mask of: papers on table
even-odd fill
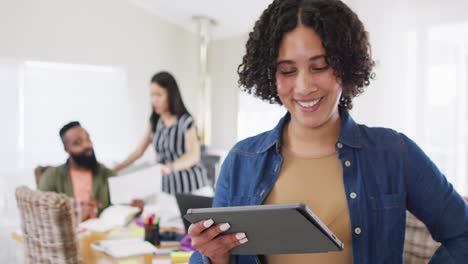
[[[155,164],[121,175],[108,178],[111,203],[118,204],[130,203],[132,199],[143,199],[155,193],[160,192],[161,188],[161,180],[160,165]]]
[[[132,226],[130,227],[124,227],[111,230],[108,235],[108,239],[121,239],[136,238],[140,238],[144,237],[144,228],[139,226]]]
[[[104,240],[91,244],[91,247],[95,250],[99,251],[104,252],[115,258],[120,258],[132,256],[137,255],[151,254],[155,252],[156,248],[149,242],[145,241],[141,239],[126,239],[108,240]]]
[[[98,232],[105,232],[117,227],[122,227],[128,224],[135,216],[139,212],[140,208],[124,205],[112,205],[104,210],[99,217],[100,218],[90,219],[79,224],[79,227]]]
[[[152,262],[152,264],[171,264],[172,262],[172,260],[170,259],[154,259]]]

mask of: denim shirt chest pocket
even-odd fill
[[[379,246],[376,247],[378,256],[383,260],[383,263],[399,263],[401,258],[398,252],[402,252],[405,233],[406,201],[406,192],[401,193],[385,194],[378,194],[369,197],[371,208],[372,223],[374,228],[374,240]],[[401,245],[401,248],[395,248],[394,245]]]
[[[371,207],[373,210],[377,211],[384,210],[388,210],[401,208],[405,208],[406,200],[406,193],[402,192],[403,193],[387,194],[378,194],[370,197]]]

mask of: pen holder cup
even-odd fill
[[[160,244],[160,243],[159,224],[154,225],[145,224],[144,228],[145,230],[145,241],[147,241],[154,245],[155,246],[159,246]]]

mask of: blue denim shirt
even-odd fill
[[[342,127],[338,141],[334,146],[342,164],[345,189],[351,222],[353,259],[353,263],[366,264],[389,263],[394,264],[403,263],[406,209],[425,223],[434,239],[442,243],[430,263],[456,264],[468,263],[468,206],[445,177],[417,145],[403,134],[384,128],[373,128],[356,124],[347,112],[340,112]],[[217,207],[262,204],[276,182],[282,163],[280,149],[282,129],[290,119],[289,113],[284,116],[273,130],[258,135],[244,140],[236,144],[225,159],[218,179],[213,206]],[[232,256],[232,263],[259,263],[257,256]],[[195,251],[189,263],[209,263],[208,258]]]

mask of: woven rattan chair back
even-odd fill
[[[21,186],[16,189],[16,198],[21,217],[21,225],[24,238],[25,248],[25,256],[28,263],[59,264],[64,263],[71,264],[80,263],[78,244],[76,233],[77,227],[74,211],[73,204],[70,198],[63,194],[48,192],[34,191],[25,186]]]

